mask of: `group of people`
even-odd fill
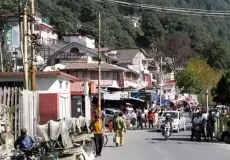
[[[96,156],[101,156],[101,152],[102,152],[104,138],[103,134],[105,133],[104,129],[106,128],[104,127],[105,121],[105,117],[103,112],[104,111],[100,112],[96,110],[93,114],[90,127],[91,130],[94,134],[94,139],[96,147]],[[124,135],[126,132],[126,123],[122,112],[119,112],[118,115],[115,115],[113,120],[109,122],[110,127],[109,127],[111,132],[114,132],[115,135],[114,140],[116,144],[116,147],[125,145],[124,144]]]
[[[147,123],[149,128],[153,128],[157,125],[158,117],[158,113],[156,109],[155,110],[153,109],[148,109],[150,110],[144,109],[143,113],[142,110],[138,109],[135,112],[134,110],[132,111],[127,113],[126,117],[126,121],[130,122],[130,125],[131,123],[133,129],[141,127],[139,128],[143,129],[143,123],[145,127],[147,127]]]

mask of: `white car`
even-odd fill
[[[173,130],[174,131],[179,132],[182,128],[185,132],[186,128],[186,121],[185,117],[184,117],[182,112],[178,111],[164,111],[160,117],[159,118],[157,126],[157,131],[160,131],[161,127],[160,129],[162,122],[163,121],[164,121],[167,114],[170,114],[170,118],[174,119],[173,120],[172,124]]]
[[[115,109],[110,109],[108,108],[104,110],[105,112],[105,125],[108,125],[110,120],[113,120],[115,113],[117,113],[121,112]]]

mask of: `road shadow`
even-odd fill
[[[189,135],[177,135],[179,136],[183,136],[181,137],[174,137],[175,135],[171,137],[169,137],[167,141],[171,142],[175,142],[179,144],[193,143],[198,144],[210,144],[208,145],[213,144],[226,144],[223,142],[221,142],[214,139],[213,141],[209,141],[202,139],[202,141],[200,142],[195,140],[195,138],[192,142]],[[153,138],[150,140],[155,141],[152,143],[157,142],[162,142],[164,141],[165,143],[165,140],[163,136],[161,137],[163,138]],[[145,139],[148,140],[149,140],[149,139]]]
[[[107,145],[103,147],[107,148],[115,148],[117,146],[113,145]]]

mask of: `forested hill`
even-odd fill
[[[210,63],[215,64],[217,68],[224,68],[228,67],[230,36],[230,17],[190,16],[192,15],[180,15],[172,13],[160,12],[149,10],[145,10],[109,3],[101,3],[90,0],[36,0],[36,10],[51,18],[51,23],[56,26],[59,32],[62,33],[70,32],[71,33],[76,32],[91,34],[97,38],[98,12],[100,9],[102,17],[102,40],[103,46],[114,48],[123,48],[139,46],[143,47],[147,47],[158,39],[162,39],[166,38],[174,33],[180,32],[188,35],[192,42],[192,47],[201,55],[210,59]],[[122,1],[145,4],[149,4],[168,7],[174,7],[225,11],[230,9],[230,0],[120,0]],[[141,28],[134,28],[130,21],[123,16],[131,16],[140,17]],[[2,11],[8,11],[13,10],[13,7],[9,7],[2,5]]]

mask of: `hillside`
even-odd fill
[[[98,15],[98,11],[100,10],[102,17],[102,44],[104,47],[117,48],[123,48],[139,46],[147,48],[158,39],[165,39],[170,35],[179,32],[188,35],[192,41],[192,47],[200,56],[208,59],[210,64],[215,64],[215,68],[228,68],[229,57],[230,23],[230,17],[214,17],[202,16],[180,15],[169,13],[144,10],[108,3],[100,3],[89,0],[37,0],[36,9],[44,15],[49,16],[53,25],[55,25],[60,33],[64,33],[68,32],[73,33],[84,33],[94,35],[97,39]],[[136,3],[149,4],[170,7],[191,8],[195,9],[218,10],[226,10],[230,9],[230,0],[123,0],[123,1]],[[141,19],[141,26],[139,29],[134,27],[124,16],[128,16],[128,15],[140,17]],[[1,8],[8,10],[13,10],[13,8],[6,5]]]

